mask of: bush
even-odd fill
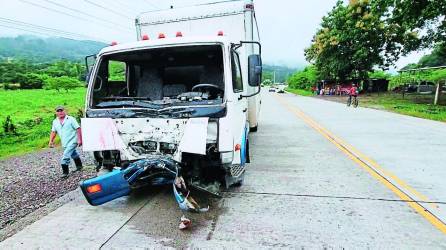
[[[15,124],[12,121],[11,117],[8,115],[5,120],[2,126],[3,128],[3,132],[6,134],[11,134],[16,135],[17,133],[17,128]]]
[[[45,89],[56,89],[54,90],[61,91],[59,90],[64,89],[67,91],[82,86],[82,84],[78,79],[71,77],[63,76],[61,77],[50,77],[46,80],[45,85]]]
[[[77,109],[77,111],[75,117],[79,124],[81,122],[81,118],[85,117],[84,116],[84,112],[83,109]]]
[[[37,74],[33,73],[28,73],[26,74],[25,74],[21,77],[22,79],[20,83],[20,88],[23,89],[41,89],[43,86],[43,80],[41,76]]]

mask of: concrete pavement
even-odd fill
[[[193,225],[190,231],[181,232],[177,228],[181,214],[168,188],[163,190],[121,199],[99,207],[91,207],[81,197],[69,203],[0,244],[0,248],[87,248],[92,249],[173,247],[204,247],[251,248],[257,247],[352,248],[367,248],[446,249],[446,235],[433,225],[393,192],[347,156],[335,145],[293,112],[287,106],[298,108],[319,123],[374,160],[397,176],[413,189],[436,201],[445,201],[442,191],[445,187],[438,181],[446,176],[440,167],[424,167],[424,172],[418,168],[423,156],[416,163],[410,163],[418,150],[408,151],[413,154],[408,156],[404,153],[412,147],[410,143],[417,143],[414,147],[423,147],[423,142],[412,134],[403,133],[402,129],[420,131],[419,126],[427,129],[426,136],[441,136],[445,125],[422,120],[414,122],[410,118],[379,111],[364,109],[347,109],[341,104],[284,94],[264,93],[259,131],[250,136],[252,162],[248,167],[245,183],[242,187],[230,189],[222,200],[210,200],[211,211],[205,214],[190,214]],[[430,151],[439,152],[444,149],[444,140],[428,147]],[[426,160],[434,166],[440,166],[441,157]],[[391,135],[390,128],[398,128],[396,133],[407,137],[397,138]],[[443,204],[437,204],[440,216]],[[398,151],[400,145],[404,150]]]
[[[446,174],[446,127],[445,123],[365,108],[349,108],[340,103],[330,102],[314,98],[302,97],[296,97],[292,95],[286,95],[282,97],[292,105],[298,108],[349,145],[355,150],[369,158],[373,165],[376,165],[380,172],[387,177],[400,188],[416,200],[435,203],[433,204],[426,204],[426,208],[446,223],[446,186],[445,182]]]

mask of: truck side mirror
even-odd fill
[[[88,85],[91,75],[92,71],[92,68],[88,68],[90,69],[87,69],[85,81],[85,85]]]
[[[90,79],[92,71],[93,68],[96,60],[97,55],[88,55],[90,56],[86,56],[85,59],[86,74],[85,76],[86,84],[87,86]]]
[[[262,64],[260,55],[256,54],[255,54],[248,56],[248,82],[250,86],[259,86],[261,82],[262,72]]]

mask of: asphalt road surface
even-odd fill
[[[0,248],[103,248],[208,247],[247,248],[259,247],[340,248],[363,248],[446,249],[446,127],[444,123],[436,122],[369,109],[349,108],[342,104],[312,98],[264,92],[263,97],[261,120],[258,132],[250,136],[252,162],[248,167],[244,186],[227,191],[222,199],[210,199],[210,212],[203,214],[190,214],[192,228],[186,232],[177,229],[181,214],[169,188],[142,192],[98,207],[89,206],[78,191],[78,198],[61,207],[0,244]]]

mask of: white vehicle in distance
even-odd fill
[[[277,89],[277,93],[285,93],[286,84],[285,86],[285,84],[282,84],[278,85]]]

